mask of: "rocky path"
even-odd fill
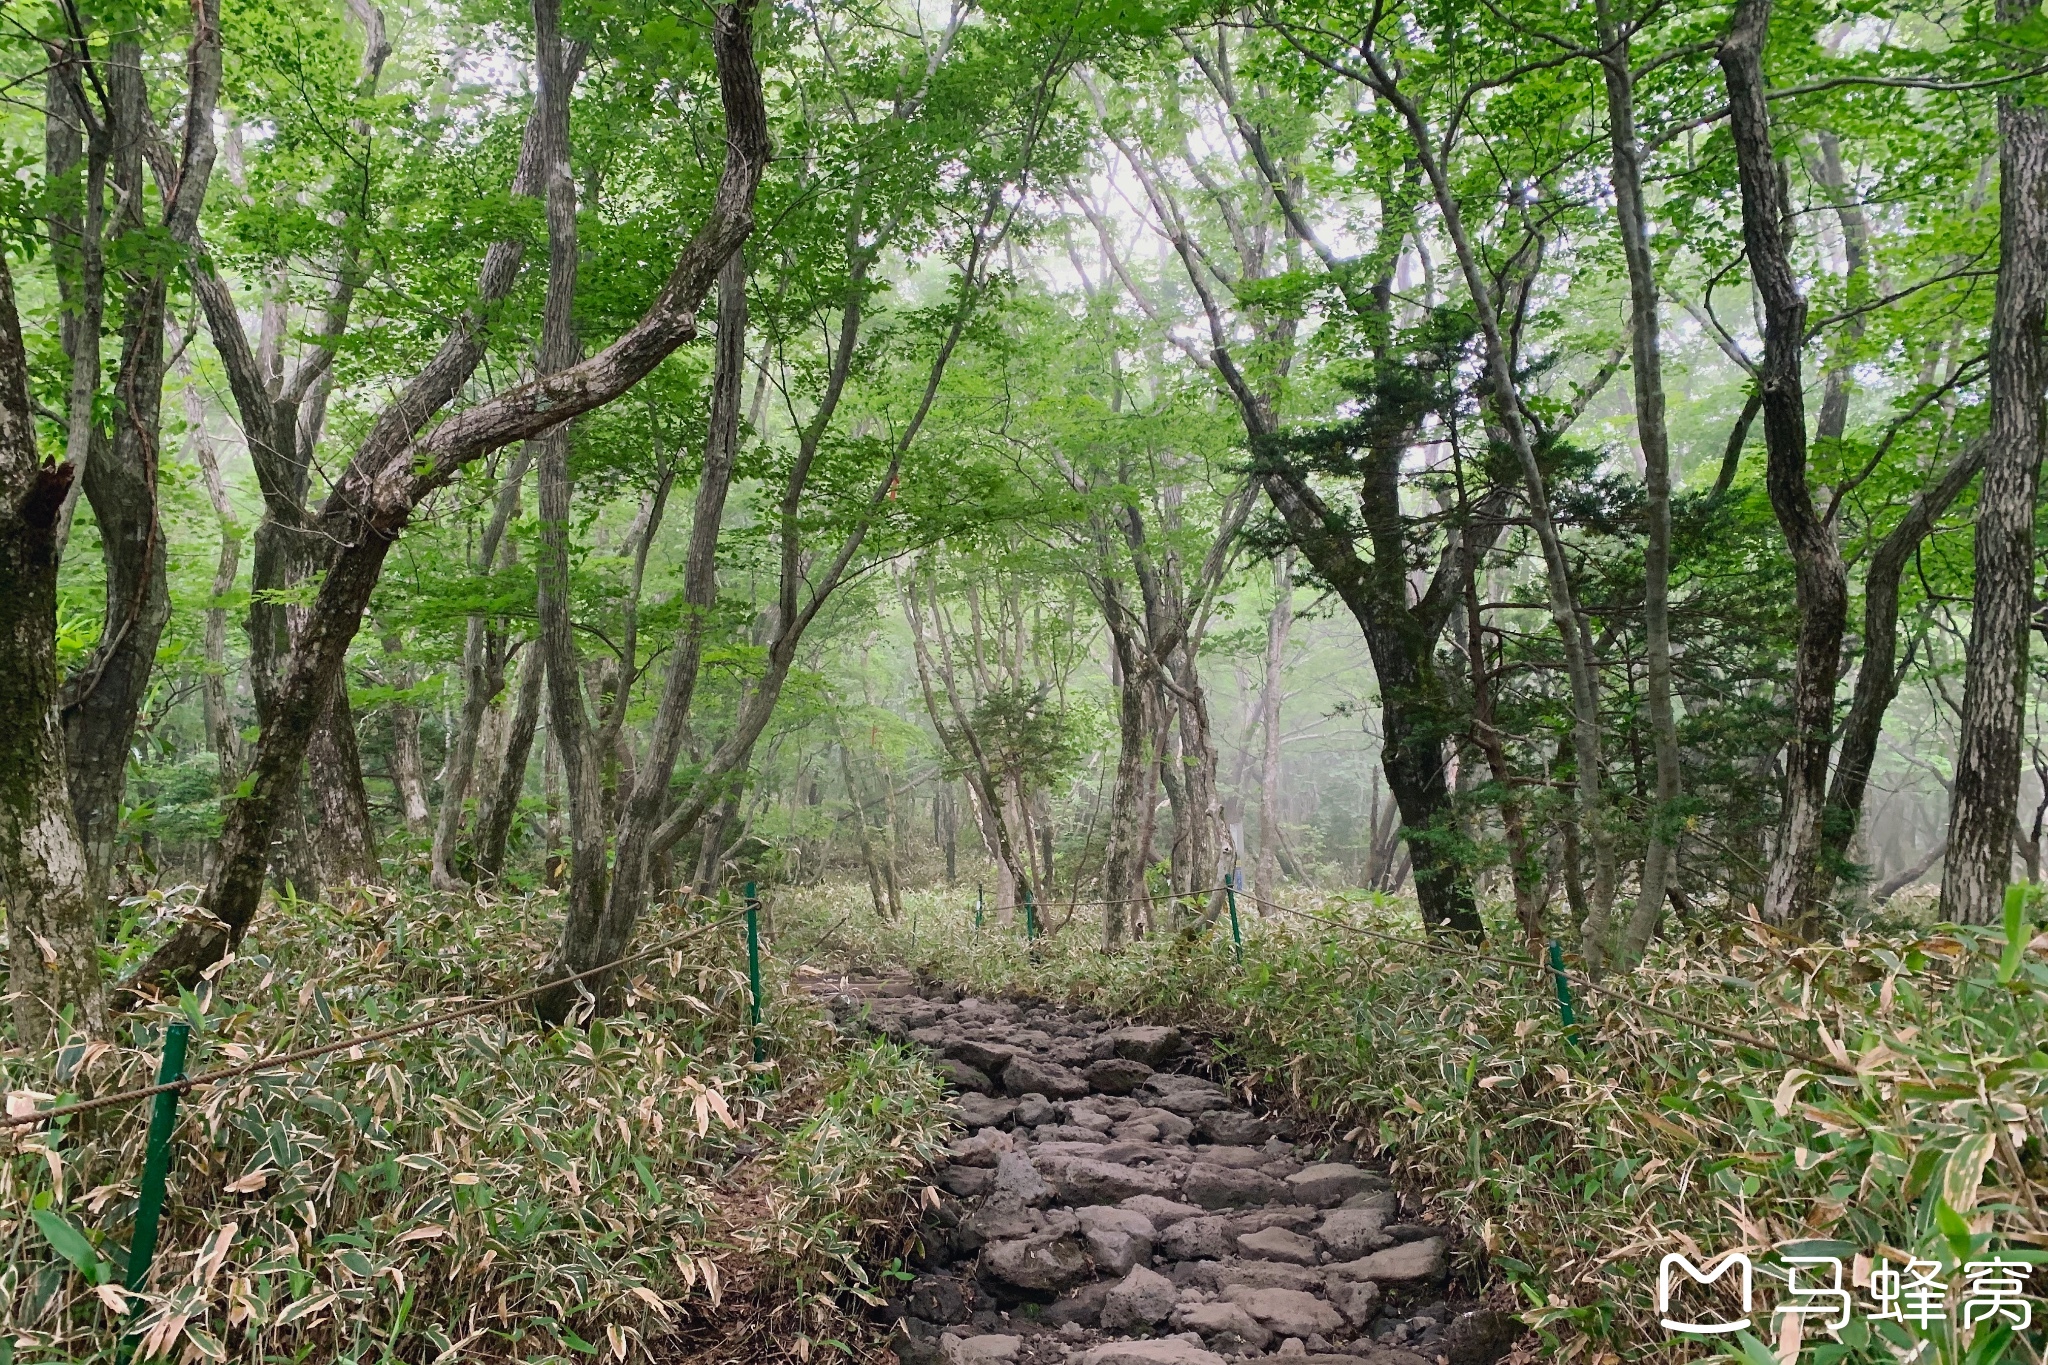
[[[912,1280],[891,1304],[894,1349],[905,1365],[1207,1365],[1280,1357],[1334,1365],[1490,1365],[1506,1353],[1517,1329],[1511,1318],[1446,1289],[1456,1232],[1405,1218],[1400,1198],[1383,1174],[1297,1142],[1287,1119],[1260,1115],[1203,1073],[1202,1060],[1173,1027],[1121,1027],[1083,1012],[970,998],[936,987],[920,995],[910,981],[836,981],[824,995],[838,1023],[930,1049],[951,1080],[962,1133],[936,1177],[947,1196],[922,1229]]]

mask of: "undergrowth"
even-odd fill
[[[875,1231],[902,1220],[937,1139],[936,1083],[923,1063],[887,1044],[843,1046],[808,1001],[767,989],[768,1061],[755,1064],[747,1021],[744,930],[722,923],[632,967],[627,1011],[616,1018],[549,1032],[515,1008],[196,1092],[181,1105],[152,1290],[139,1300],[122,1292],[149,1104],[127,1104],[0,1135],[0,1362],[113,1362],[126,1333],[144,1359],[394,1362],[746,1359],[831,1355],[857,1323]],[[483,903],[366,892],[344,906],[280,905],[205,993],[124,1017],[117,1040],[62,1058],[0,1057],[10,1111],[151,1083],[165,1025],[181,1015],[193,1025],[190,1073],[324,1042],[533,986],[559,922],[560,905],[548,894]],[[641,943],[657,944],[691,926],[689,914],[669,906],[642,925]],[[140,930],[177,909],[175,892],[139,904]]]
[[[1027,950],[1017,926],[975,925],[971,895],[914,894],[896,924],[880,923],[853,888],[785,893],[785,934],[828,936],[814,954],[855,968],[902,963],[985,992],[1023,991],[1213,1032],[1220,1057],[1245,1083],[1365,1147],[1470,1229],[1476,1272],[1513,1282],[1546,1358],[1597,1360],[1700,1357],[1718,1346],[1740,1361],[1991,1363],[2040,1360],[2048,1313],[2048,1226],[2039,1207],[2048,1154],[2048,943],[2014,907],[2015,934],[1951,928],[1822,944],[1786,939],[1750,922],[1693,930],[1614,985],[1649,1003],[1844,1064],[1853,1074],[1827,1072],[1607,996],[1580,994],[1576,1043],[1562,1027],[1551,974],[1534,966],[1482,963],[1357,933],[1418,934],[1413,907],[1360,895],[1297,903],[1351,927],[1334,928],[1292,917],[1246,918],[1240,963],[1226,922],[1202,923],[1105,955],[1086,907]],[[1675,1251],[1702,1262],[1739,1249],[1758,1257],[1756,1333],[1724,1344],[1675,1339],[1659,1325],[1656,1298],[1660,1258]],[[1872,1322],[1869,1269],[1915,1257],[1937,1262],[1953,1291],[1944,1323]],[[1770,1313],[1785,1281],[1785,1255],[1836,1256],[1858,1304],[1846,1330],[1822,1331],[1819,1318]],[[1961,1331],[1962,1267],[1991,1255],[2032,1263],[2032,1330],[2014,1336],[2018,1308]]]

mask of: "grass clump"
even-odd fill
[[[1104,955],[1095,926],[1080,917],[1027,950],[1018,927],[974,926],[971,895],[918,895],[895,925],[853,908],[858,891],[821,890],[784,909],[785,921],[834,926],[832,947],[848,963],[905,961],[981,992],[1024,991],[1207,1031],[1236,1075],[1337,1135],[1350,1135],[1471,1230],[1476,1272],[1512,1283],[1547,1358],[1682,1358],[1725,1348],[1749,1363],[1781,1358],[1757,1336],[1704,1346],[1672,1338],[1658,1323],[1655,1282],[1663,1254],[1746,1251],[1758,1259],[1758,1333],[1776,1331],[1770,1310],[1785,1286],[1785,1255],[1838,1256],[1859,1310],[1840,1334],[1804,1318],[1805,1361],[2038,1362],[2048,1311],[2048,1225],[2040,1211],[2048,1168],[2048,948],[2016,901],[2004,932],[1937,927],[1806,944],[1745,923],[1697,929],[1659,947],[1641,971],[1608,982],[1645,1002],[1846,1065],[1847,1075],[1738,1043],[1606,994],[1580,994],[1576,1045],[1561,1027],[1551,974],[1534,966],[1475,962],[1359,932],[1415,937],[1414,908],[1366,896],[1316,897],[1298,905],[1340,925],[1246,915],[1241,963],[1226,924],[1200,924]],[[1926,1325],[1871,1320],[1869,1270],[1913,1257],[1936,1262],[1951,1291],[1947,1320]],[[2011,1313],[1964,1330],[1959,1319],[1968,1263],[1995,1257],[2032,1265],[2033,1327],[2021,1334]]]
[[[199,1091],[182,1103],[152,1290],[137,1301],[121,1292],[149,1106],[107,1108],[0,1138],[0,1356],[17,1361],[113,1362],[122,1332],[140,1332],[139,1359],[406,1362],[681,1359],[715,1340],[724,1359],[802,1356],[845,1337],[866,1286],[865,1251],[920,1192],[910,1183],[937,1143],[936,1081],[920,1061],[885,1043],[846,1049],[807,1002],[767,990],[768,1062],[754,1064],[747,1015],[744,930],[720,924],[630,968],[626,1013],[579,1028],[545,1031],[515,1008]],[[0,1057],[13,1109],[151,1083],[164,1025],[182,1014],[194,1025],[189,1072],[360,1033],[534,985],[559,915],[550,895],[472,903],[368,892],[344,906],[282,905],[205,993],[126,1017],[118,1040],[66,1058]],[[691,926],[690,914],[669,906],[642,927],[642,943],[659,943]]]

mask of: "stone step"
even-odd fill
[[[931,993],[870,992],[852,981],[826,998],[837,1022],[926,1049],[953,1090],[961,1129],[933,1176],[944,1197],[922,1227],[915,1279],[888,1305],[896,1330],[890,1344],[904,1365],[1228,1365],[1265,1360],[1340,1365],[1491,1365],[1510,1349],[1520,1325],[1449,1288],[1456,1230],[1402,1219],[1403,1206],[1385,1174],[1298,1144],[1288,1117],[1258,1112],[1211,1076],[1178,1028],[1117,1024],[1070,1010]]]

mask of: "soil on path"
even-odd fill
[[[945,1195],[915,1239],[908,1265],[917,1275],[891,1300],[892,1347],[905,1365],[1211,1365],[1272,1358],[1332,1365],[1491,1365],[1509,1351],[1520,1325],[1450,1284],[1456,1230],[1409,1218],[1385,1174],[1300,1142],[1287,1118],[1260,1114],[1204,1073],[1204,1061],[1172,1026],[1128,1026],[1050,1005],[964,998],[955,990],[903,980],[839,980],[820,992],[842,1028],[867,1029],[931,1052],[950,1081],[962,1134],[935,1175]]]

